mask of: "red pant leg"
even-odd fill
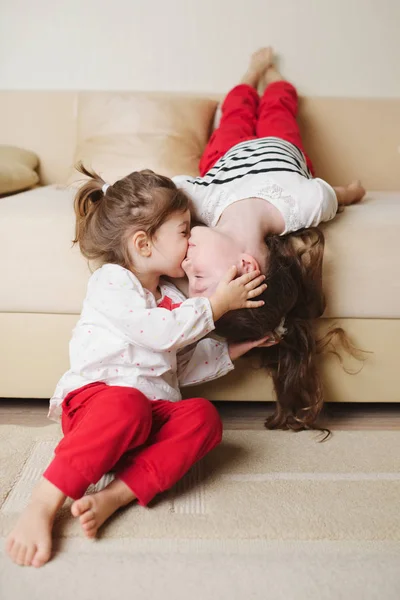
[[[241,84],[232,89],[226,97],[222,106],[222,115],[219,127],[213,133],[203,153],[199,167],[201,176],[204,176],[221,157],[232,147],[241,142],[256,138],[256,128],[259,100],[258,92],[253,88],[245,84]]]
[[[62,422],[64,437],[55,450],[55,457],[43,475],[67,496],[75,499],[80,498],[90,484],[95,483],[116,464],[122,455],[129,450],[145,443],[151,430],[152,418],[151,402],[139,391],[130,387],[108,386],[103,383],[96,383],[84,387],[68,395],[63,404]]]
[[[117,468],[117,475],[133,492],[142,506],[148,504],[155,495],[170,488],[198,461],[217,445],[222,440],[222,424],[216,408],[208,401],[202,398],[196,398],[179,402],[157,401],[152,401],[153,413],[153,428],[145,447],[129,453],[123,457]]]
[[[287,141],[298,147],[304,154],[306,158],[307,164],[312,174],[314,174],[314,170],[311,161],[305,152],[298,124],[296,119],[298,108],[298,96],[295,87],[287,81],[278,81],[268,85],[260,102],[259,116],[256,128],[256,133],[258,138],[273,136]]]

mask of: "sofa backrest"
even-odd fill
[[[74,163],[81,158],[111,181],[138,168],[148,167],[168,175],[183,174],[197,174],[197,163],[211,131],[213,118],[218,98],[191,95],[126,92],[87,92],[1,91],[0,96],[0,144],[16,145],[35,151],[39,156],[41,164],[40,171],[42,184],[70,182]],[[400,99],[301,98],[299,120],[306,148],[315,165],[317,174],[334,185],[343,184],[355,178],[361,178],[368,189],[392,190],[400,189]]]

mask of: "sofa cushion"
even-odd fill
[[[111,183],[135,170],[148,168],[165,175],[171,176],[183,173],[197,175],[199,161],[208,139],[217,102],[211,99],[169,94],[113,93],[83,93],[80,97],[78,116],[78,143],[74,162],[82,160],[84,164],[92,167],[102,175],[105,180]],[[81,175],[75,171],[71,173],[70,183],[83,179]]]
[[[0,312],[18,312],[79,314],[86,289],[86,285],[90,272],[86,261],[80,254],[79,249],[71,244],[74,234],[73,190],[59,186],[47,186],[4,198],[0,201],[0,270],[2,277],[0,296]],[[325,317],[379,318],[400,318],[400,279],[398,275],[398,257],[400,253],[400,192],[371,192],[361,204],[349,207],[332,222],[324,226],[326,237],[326,248],[324,266],[324,282],[328,303]]]
[[[32,187],[39,182],[39,177],[36,171],[39,161],[37,155],[30,151],[20,148],[14,146],[0,145],[0,195],[8,194],[27,189]]]

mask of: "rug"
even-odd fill
[[[400,433],[396,431],[335,431],[331,439],[320,444],[314,431],[300,433],[237,430],[225,432],[223,443],[194,467],[174,489],[160,496],[147,508],[131,505],[114,516],[102,529],[98,541],[84,539],[78,522],[69,515],[69,501],[60,513],[55,526],[56,548],[61,553],[41,570],[17,568],[2,555],[2,573],[24,573],[6,586],[11,600],[22,598],[18,586],[29,585],[29,597],[33,598],[30,582],[42,577],[36,573],[53,572],[58,581],[64,578],[69,597],[81,598],[78,585],[67,577],[67,569],[81,569],[83,575],[105,577],[105,584],[95,598],[110,598],[105,591],[119,572],[119,582],[131,575],[141,587],[140,599],[158,597],[168,590],[167,573],[173,590],[171,598],[180,598],[179,578],[189,586],[191,598],[296,598],[352,598],[362,588],[362,598],[399,598],[400,592]],[[0,425],[0,536],[5,536],[27,501],[33,487],[50,460],[60,434],[58,426],[54,424],[40,428]],[[49,593],[52,586],[43,578],[38,598]],[[339,569],[347,570],[347,586],[337,578]],[[93,489],[101,489],[111,478],[107,474]],[[156,574],[158,583],[145,586]],[[208,583],[199,576],[199,568],[208,578]],[[321,583],[325,573],[331,584]],[[250,584],[254,586],[253,595],[248,594]],[[112,564],[112,574],[105,575]],[[229,573],[224,581],[218,579]]]

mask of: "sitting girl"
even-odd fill
[[[240,274],[257,269],[266,274],[268,287],[262,296],[265,303],[261,309],[228,313],[218,322],[217,331],[231,341],[253,340],[269,334],[269,347],[258,350],[263,364],[273,377],[277,400],[274,414],[265,422],[268,428],[288,428],[296,430],[313,427],[323,405],[322,387],[316,365],[316,353],[335,336],[351,351],[343,330],[336,328],[320,343],[315,340],[310,319],[321,316],[325,307],[322,285],[323,234],[316,226],[335,217],[339,205],[347,205],[361,200],[366,192],[358,180],[345,187],[332,187],[326,182],[313,176],[313,167],[304,150],[296,118],[298,101],[295,87],[283,79],[274,65],[272,48],[265,48],[254,54],[242,82],[228,93],[222,106],[222,119],[212,135],[200,162],[200,177],[178,176],[173,181],[190,196],[192,217],[208,226],[192,228],[187,258],[183,265],[189,281],[189,297],[211,296],[228,265],[235,264]],[[261,100],[256,89],[260,83],[265,88]]]
[[[13,561],[20,565],[40,567],[49,560],[51,552],[51,532],[55,515],[67,496],[73,498],[72,515],[79,518],[85,534],[94,538],[99,527],[119,508],[137,499],[139,504],[147,505],[155,495],[173,486],[192,466],[221,441],[222,427],[218,413],[211,403],[200,397],[181,402],[179,387],[222,376],[233,368],[231,361],[265,340],[228,345],[209,338],[201,339],[215,328],[214,324],[225,312],[237,309],[256,310],[264,301],[252,300],[265,290],[264,277],[257,270],[236,278],[236,268],[231,266],[209,298],[198,297],[188,300],[171,284],[160,280],[161,274],[176,278],[183,275],[181,264],[186,255],[190,233],[190,216],[187,197],[171,180],[148,171],[136,172],[109,186],[99,177],[81,167],[81,171],[90,178],[76,195],[75,204],[77,218],[76,239],[84,256],[102,263],[90,278],[81,316],[74,330],[70,346],[70,370],[60,379],[50,403],[49,417],[62,420],[64,437],[55,450],[55,456],[33,493],[30,502],[7,540],[6,549]],[[84,497],[86,489],[111,470],[115,471],[115,479],[102,491]]]

